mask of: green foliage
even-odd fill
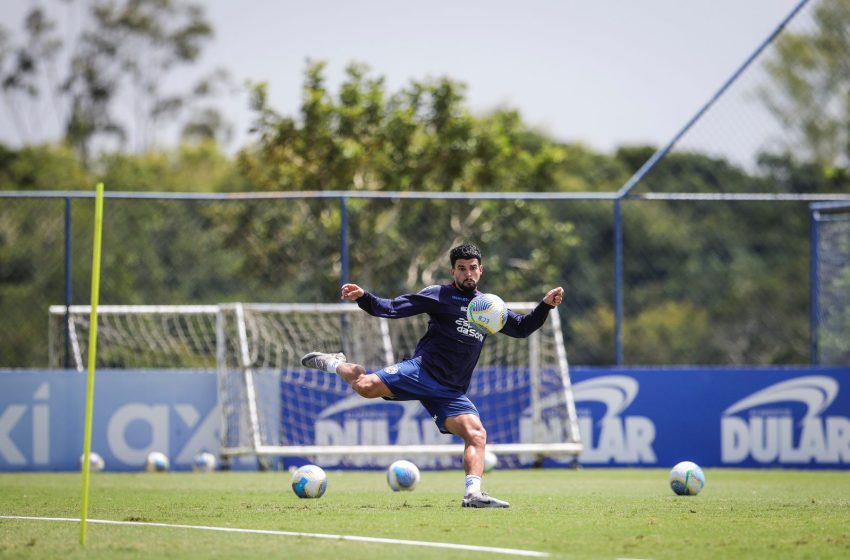
[[[49,304],[64,302],[64,239],[63,222],[64,200],[8,199],[0,201],[0,318],[0,355],[5,366],[20,366],[46,363],[46,336],[44,318]],[[74,188],[91,181],[71,151],[63,146],[26,147],[16,151],[0,146],[0,191],[21,190],[53,190]]]
[[[482,288],[512,300],[539,300],[550,286],[564,285],[568,296],[561,310],[572,364],[610,364],[613,360],[614,303],[613,208],[611,201],[518,200],[510,193],[615,191],[655,150],[650,147],[623,147],[610,157],[578,145],[558,143],[525,126],[518,112],[507,109],[476,117],[465,106],[463,85],[444,79],[415,82],[393,93],[363,65],[352,65],[337,92],[327,90],[321,62],[307,66],[299,115],[282,116],[269,106],[266,85],[253,87],[256,141],[230,159],[211,141],[188,142],[175,150],[104,154],[85,170],[68,147],[50,146],[0,151],[0,190],[90,189],[101,179],[110,191],[171,191],[214,192],[261,191],[254,201],[200,201],[106,200],[101,302],[108,304],[167,304],[239,301],[336,302],[343,270],[343,207],[347,220],[348,279],[384,297],[418,290],[427,285],[449,281],[448,249],[463,241],[474,241],[485,251]],[[807,361],[808,273],[808,220],[804,204],[625,201],[624,205],[624,338],[626,363],[783,364]],[[4,317],[0,330],[5,365],[21,366],[45,364],[47,306],[64,302],[62,202],[27,201],[0,204],[0,298]],[[757,176],[722,160],[698,153],[671,153],[640,186],[659,192],[831,192],[844,178],[839,170],[775,155],[762,155]],[[72,202],[72,302],[88,302],[93,203],[90,198]],[[317,191],[317,198],[262,199],[263,191]],[[394,198],[348,198],[343,206],[337,192],[398,191]],[[459,198],[436,200],[413,199],[417,192],[449,193]],[[478,192],[496,192],[502,199],[471,201],[463,196]]]
[[[382,78],[371,78],[365,65],[351,65],[336,97],[326,89],[322,63],[311,63],[307,69],[299,118],[281,117],[269,105],[265,84],[255,84],[252,97],[258,143],[238,154],[239,167],[257,190],[347,190],[451,192],[592,190],[608,188],[622,177],[622,169],[608,160],[578,147],[562,146],[526,128],[517,112],[503,109],[482,117],[471,116],[464,103],[464,86],[444,78],[414,83],[396,93],[387,92]],[[424,285],[446,280],[448,248],[464,240],[475,240],[485,250],[487,263],[497,274],[499,289],[515,298],[540,298],[545,282],[558,282],[561,262],[579,242],[572,226],[545,204],[516,201],[462,201],[352,200],[349,204],[352,279],[380,293],[418,290]],[[310,239],[317,224],[331,224],[324,236],[328,244],[305,244],[292,249],[288,265],[279,267],[284,277],[297,281],[302,276],[300,263],[319,259],[320,276],[313,275],[310,292],[324,299],[335,299],[340,267],[335,220],[321,212],[337,212],[333,206],[318,202],[288,205],[283,216],[264,218],[269,229],[258,253],[268,255],[280,251],[276,240],[287,238]],[[535,270],[541,283],[533,286],[524,278],[528,270]],[[584,172],[591,168],[608,183],[600,184]],[[250,223],[248,219],[234,219],[234,223]]]
[[[497,191],[552,191],[560,187],[555,178],[568,176],[570,167],[564,165],[569,149],[526,129],[516,111],[504,110],[479,118],[470,115],[464,104],[464,86],[444,78],[425,82],[414,82],[397,93],[386,92],[383,78],[370,78],[366,66],[352,64],[336,98],[326,89],[322,63],[311,63],[306,72],[300,118],[282,117],[269,107],[266,85],[253,85],[252,106],[256,114],[254,129],[258,137],[257,145],[244,150],[239,155],[240,168],[258,190],[367,190],[457,192]],[[588,160],[594,156],[573,151]]]
[[[63,204],[61,200],[3,200],[0,206],[0,321],[0,347],[4,365],[46,364],[47,360],[46,334],[44,321],[49,303],[62,303],[64,289],[63,262],[64,237],[62,228]]]
[[[805,203],[720,202],[656,202],[627,202],[624,212],[625,267],[624,272],[626,326],[624,336],[625,356],[628,363],[800,363],[808,361],[808,215]],[[831,187],[814,165],[796,165],[793,160],[762,156],[763,175],[751,176],[727,162],[696,153],[672,153],[648,176],[644,186],[656,192],[785,192],[790,191],[827,192]],[[693,320],[711,327],[700,329],[703,338],[697,352],[686,351],[678,342],[655,340],[652,353],[645,353],[646,337],[640,334],[647,313],[655,309],[665,309],[669,303],[686,301],[695,308]]]
[[[568,326],[571,335],[565,341],[571,364],[595,364],[599,365],[613,363],[612,352],[614,345],[614,333],[615,317],[614,310],[609,306],[601,304],[594,307],[587,312],[568,317]]]
[[[771,81],[759,91],[759,96],[769,110],[777,117],[788,133],[786,150],[788,154],[804,154],[803,158],[824,165],[846,164],[850,149],[850,136],[847,131],[850,124],[850,108],[846,93],[850,84],[848,65],[850,58],[850,2],[846,0],[821,0],[812,9],[812,26],[793,31],[787,30],[776,39],[772,56],[764,64]]]
[[[120,191],[199,192],[229,192],[243,190],[245,185],[232,162],[212,140],[193,143],[185,143],[172,150],[149,151],[138,155],[133,155],[119,152],[103,155],[97,161],[95,167],[98,171],[99,180],[104,182],[109,190]]]
[[[668,300],[659,306],[646,309],[628,321],[624,337],[628,341],[627,352],[630,363],[641,364],[659,364],[658,351],[664,353],[663,364],[676,364],[710,363],[716,358],[704,342],[712,338],[707,313],[704,309],[697,308],[688,302],[680,302]]]
[[[93,182],[91,175],[82,168],[79,161],[71,150],[61,145],[28,146],[15,151],[0,144],[0,190],[73,190],[83,188],[92,188]]]
[[[199,59],[204,44],[212,38],[213,30],[201,6],[182,0],[69,0],[65,5],[36,3],[27,13],[21,31],[23,38],[14,43],[10,33],[0,34],[0,76],[8,114],[20,138],[26,140],[41,128],[41,120],[28,117],[44,111],[63,128],[64,139],[72,146],[86,165],[90,163],[96,147],[115,146],[147,149],[156,135],[156,129],[188,112],[189,118],[183,131],[187,138],[202,139],[225,138],[228,125],[216,110],[202,105],[215,91],[215,86],[230,80],[224,71],[213,72],[187,93],[165,94],[161,86],[170,73]],[[133,114],[135,121],[130,125],[122,115]],[[123,105],[131,98],[132,108]]]

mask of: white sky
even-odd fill
[[[369,64],[374,74],[386,77],[389,91],[396,91],[414,79],[444,76],[467,84],[467,104],[478,114],[502,105],[519,110],[525,121],[562,141],[579,141],[604,152],[621,145],[640,143],[664,144],[689,120],[794,7],[800,0],[509,0],[432,0],[426,3],[397,0],[202,0],[217,34],[197,67],[197,75],[220,66],[228,69],[240,85],[246,80],[268,82],[272,108],[293,115],[299,105],[306,59],[326,60],[330,91],[335,92],[346,65],[353,61]],[[220,103],[225,114],[237,127],[236,148],[245,143],[250,116],[244,94]],[[7,7],[0,14],[0,25],[19,30],[21,14],[36,1],[0,0]],[[8,116],[0,106],[0,140],[10,141]]]

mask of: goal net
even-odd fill
[[[300,357],[309,351],[344,351],[349,361],[361,363],[369,372],[411,356],[427,325],[427,315],[391,320],[371,317],[352,304],[225,304],[206,306],[99,306],[97,367],[122,368],[186,368],[215,370],[218,375],[219,401],[222,417],[221,454],[226,457],[245,455],[306,457],[327,466],[382,466],[386,455],[410,457],[426,468],[460,466],[463,447],[459,438],[441,434],[424,408],[416,401],[405,402],[361,398],[338,376],[302,367]],[[488,434],[488,449],[497,453],[501,464],[507,467],[538,463],[546,457],[566,463],[582,451],[559,315],[554,309],[542,328],[523,340],[491,334],[485,344],[468,393],[480,413]],[[59,367],[67,360],[81,372],[85,367],[89,324],[89,306],[50,307],[50,366]],[[533,310],[535,303],[508,303],[511,309],[522,314]]]

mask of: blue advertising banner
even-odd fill
[[[682,460],[692,460],[706,467],[762,467],[850,469],[850,368],[805,367],[791,368],[586,368],[576,367],[570,371],[580,430],[585,449],[578,461],[588,467],[669,467]],[[190,469],[193,456],[202,451],[218,452],[220,419],[215,373],[177,370],[99,370],[95,393],[92,449],[104,457],[108,470],[140,470],[150,451],[165,451],[175,469]],[[77,470],[82,449],[86,375],[64,370],[0,370],[0,470]],[[316,396],[314,387],[312,418],[298,418],[299,433],[281,431],[281,440],[295,443],[335,445],[447,443],[454,439],[440,433],[419,403],[363,399],[346,389]],[[508,390],[472,397],[490,433],[508,434],[499,443],[530,441],[529,401]],[[298,384],[280,383],[281,426],[291,414],[306,415],[307,407],[291,408],[286,403],[303,403],[307,398]],[[370,464],[367,458],[324,457],[329,466],[352,467]],[[423,468],[459,467],[458,457],[427,457]],[[559,417],[547,415],[544,404],[545,431],[552,437],[560,432]],[[507,460],[504,466],[528,466],[534,461],[533,456]],[[516,409],[512,425],[505,425],[504,406]],[[547,460],[553,466],[571,462]]]
[[[221,421],[217,406],[215,373],[178,370],[104,370],[97,372],[93,414],[92,450],[104,458],[107,469],[118,471],[140,470],[144,465],[149,452],[158,451],[166,453],[174,469],[189,469],[196,453],[206,450],[216,453],[219,447],[218,433]],[[37,470],[77,470],[82,452],[85,408],[86,375],[67,370],[0,370],[0,471]]]
[[[850,468],[850,368],[658,368],[573,368],[571,376],[581,438],[585,448],[578,461],[585,466],[667,467],[686,459],[707,466],[822,468]],[[440,434],[425,409],[416,402],[366,400],[354,394],[342,395],[314,388],[322,394],[310,400],[321,405],[313,411],[315,423],[305,428],[304,422],[283,422],[282,438],[290,444],[349,445],[416,445],[424,443],[458,443],[459,439]],[[490,437],[499,433],[497,443],[531,442],[530,403],[526,392],[510,390],[510,384],[503,390],[469,395],[479,410]],[[545,441],[557,441],[562,432],[560,415],[548,415],[543,403]],[[371,465],[373,457],[327,457],[328,466],[345,467]],[[460,467],[459,457],[421,457],[423,468]],[[282,402],[298,402],[306,399],[297,385],[281,383]],[[535,463],[534,456],[500,457],[500,464],[509,467],[526,467]],[[527,370],[511,370],[519,385],[527,386]],[[571,464],[573,458],[546,460],[548,466]],[[480,371],[477,375],[486,376],[492,372]],[[287,426],[298,427],[297,433]]]
[[[589,466],[670,466],[682,460],[691,460],[703,466],[817,468],[833,469],[850,467],[850,368],[574,368],[571,375],[582,437],[585,448],[579,462]]]

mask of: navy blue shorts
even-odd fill
[[[475,406],[463,393],[440,384],[422,367],[420,358],[409,359],[374,372],[390,390],[394,396],[385,399],[402,401],[419,400],[434,420],[440,431],[446,434],[450,433],[445,428],[445,422],[447,418],[464,414],[479,414]]]

